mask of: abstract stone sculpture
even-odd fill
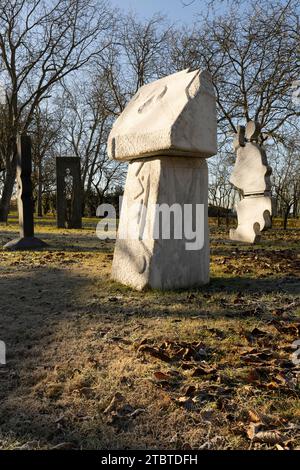
[[[109,157],[120,161],[129,160],[129,165],[112,268],[112,278],[124,284],[141,290],[147,287],[163,289],[171,289],[188,287],[206,284],[209,280],[209,244],[207,206],[208,196],[208,174],[206,158],[216,154],[216,110],[213,86],[208,72],[184,70],[140,88],[113,126],[108,141]],[[156,227],[159,210],[165,209],[169,215],[169,227],[170,237],[164,237],[159,230],[166,228],[159,226],[157,236]],[[191,233],[181,226],[185,224],[186,205],[192,206],[191,221],[199,233]],[[203,241],[199,245],[197,237],[201,233]],[[133,231],[137,236],[131,237]]]
[[[111,158],[118,160],[130,160],[143,157],[167,156],[209,157],[217,153],[215,97],[210,75],[207,71],[194,71],[184,70],[141,87],[114,124],[108,139],[108,151]]]
[[[271,201],[271,187],[270,176],[272,172],[271,168],[268,164],[265,150],[257,143],[260,136],[260,126],[257,122],[249,121],[246,126],[239,126],[233,145],[236,152],[237,156],[233,172],[229,180],[234,186],[242,191],[244,197],[237,205],[238,228],[230,230],[230,240],[252,243],[256,243],[260,240],[262,231],[271,227],[272,202]]]
[[[56,164],[57,186],[57,228],[82,228],[82,216],[81,193],[80,159],[77,157],[56,157]]]
[[[34,236],[34,220],[33,215],[34,209],[33,205],[31,176],[32,170],[31,143],[30,137],[26,135],[20,135],[17,140],[17,187],[18,208],[20,232],[20,237],[9,242],[3,247],[6,250],[28,250],[46,247],[47,244]]]

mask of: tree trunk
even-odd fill
[[[298,213],[298,202],[297,193],[295,189],[294,191],[294,195],[293,212],[293,218],[296,218]]]
[[[38,165],[38,184],[37,203],[37,213],[38,217],[42,217],[43,215],[42,196],[42,169],[41,158],[39,158]]]
[[[227,208],[226,217],[226,226],[228,230],[229,224],[229,212]]]
[[[287,208],[289,209],[285,211],[284,214],[283,229],[285,230],[287,229],[288,221],[288,217],[290,208]]]
[[[221,224],[220,215],[220,210],[218,206],[217,213],[217,225],[219,228]]]
[[[0,222],[4,222],[7,223],[8,216],[10,207],[10,203],[13,191],[16,175],[16,170],[15,159],[9,166],[6,171],[2,195],[0,203]]]

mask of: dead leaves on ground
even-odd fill
[[[247,330],[243,329],[239,331],[240,338],[249,345],[230,346],[232,351],[228,351],[230,359],[226,363],[226,351],[210,347],[201,341],[181,341],[167,340],[159,344],[149,338],[135,344],[138,355],[146,361],[157,361],[164,367],[154,372],[153,382],[167,393],[175,405],[191,412],[202,413],[206,406],[212,406],[216,412],[222,412],[227,423],[233,423],[232,431],[241,434],[251,440],[251,446],[265,446],[283,450],[292,448],[296,432],[299,440],[299,429],[289,423],[249,410],[247,418],[240,418],[245,407],[242,395],[253,397],[260,395],[268,398],[277,397],[282,400],[284,396],[299,397],[299,387],[300,369],[291,359],[293,341],[299,336],[299,324],[295,318],[293,322],[289,319],[269,321],[264,328],[257,327]],[[206,328],[217,341],[226,339],[226,333],[213,328]],[[233,353],[235,358],[235,364],[231,363]],[[215,414],[210,412],[211,420]]]
[[[147,345],[141,345],[139,349],[139,352],[151,354],[150,355],[153,357],[161,360],[165,362],[169,362],[172,360],[171,359],[168,354],[165,354],[161,348],[158,348]]]
[[[278,419],[272,417],[261,415],[252,410],[248,410],[250,423],[246,429],[246,434],[250,442],[250,450],[256,443],[260,444],[270,446],[278,450],[292,450],[294,447],[295,437],[295,432],[299,431],[300,426],[296,424],[287,422],[287,420],[283,420],[279,421]]]
[[[42,250],[44,251],[29,252],[21,253],[23,252],[6,253],[2,252],[0,255],[0,262],[5,263],[9,263],[10,266],[14,266],[20,268],[30,269],[35,268],[58,267],[62,267],[74,264],[79,264],[84,261],[92,259],[92,255],[88,252],[86,253],[75,251],[50,251]]]
[[[249,346],[240,351],[240,359],[243,364],[251,366],[247,377],[250,383],[254,384],[262,389],[277,390],[284,393],[299,391],[299,375],[300,371],[292,356],[294,340],[300,336],[300,324],[294,318],[293,322],[288,320],[282,321],[272,319],[268,324],[268,331],[255,328],[251,331],[245,331],[241,333],[247,341]]]
[[[260,429],[262,429],[262,425],[260,424],[250,423],[250,424],[247,430],[247,435],[249,439],[253,442],[260,442],[272,445],[280,443],[284,442],[283,441],[283,437],[281,433],[277,430],[264,431]]]
[[[163,388],[176,388],[180,382],[181,382],[182,378],[181,374],[174,370],[171,370],[167,373],[160,371],[155,371],[154,374],[154,382],[158,385]]]
[[[204,346],[203,342],[182,342],[166,340],[162,344],[157,347],[152,345],[150,339],[145,339],[140,343],[136,345],[138,353],[147,353],[156,358],[168,363],[175,362],[179,360],[186,361],[194,360],[196,361],[202,358],[207,356],[207,351]]]
[[[191,385],[180,391],[184,392],[178,397],[174,397],[174,402],[178,405],[185,408],[189,411],[202,410],[204,405],[209,403],[215,405],[216,409],[221,409],[225,401],[230,400],[232,392],[232,388],[218,384],[210,383],[209,381],[205,381],[199,385]]]
[[[284,321],[274,320],[273,319],[271,323],[276,329],[278,332],[283,334],[292,336],[296,338],[300,338],[300,322],[298,323],[288,323]]]
[[[281,341],[279,345],[279,338],[270,331],[263,330],[256,327],[249,331],[241,331],[240,335],[245,338],[249,346],[236,348],[235,353],[238,357],[235,370],[246,371],[240,381],[265,390],[279,390],[284,393],[297,391],[299,387],[299,370],[296,365],[291,359],[293,334],[298,333],[299,323],[281,324],[285,322],[275,322],[278,331],[278,323],[281,327]],[[217,365],[211,362],[219,353],[217,349],[214,351],[202,342],[181,342],[168,340],[156,346],[151,340],[145,339],[137,347],[138,354],[159,360],[169,365],[178,367],[191,378],[208,378],[212,381],[223,382],[224,378],[223,370],[231,366],[224,361]],[[157,382],[167,385],[176,381],[174,377],[170,378],[165,372],[158,372],[163,378]],[[288,336],[285,341],[284,335]]]
[[[261,278],[272,275],[277,275],[284,272],[291,277],[298,277],[300,273],[299,259],[296,252],[288,249],[284,250],[270,250],[266,251],[262,249],[244,250],[237,248],[227,257],[216,257],[213,264],[225,266],[222,269],[225,274],[240,276],[244,277],[246,273]]]
[[[272,322],[277,325],[279,331],[286,330],[285,327],[290,328],[290,326],[286,324],[286,321],[290,321],[294,320],[293,311],[300,307],[300,297],[295,297],[293,302],[290,301],[290,298],[274,297],[268,302],[262,302],[260,294],[254,292],[250,297],[245,296],[242,292],[238,292],[234,299],[226,298],[217,298],[208,300],[208,303],[218,303],[223,310],[224,308],[224,317],[236,317],[237,315],[240,317],[252,317]],[[277,302],[283,303],[280,307],[274,308]]]

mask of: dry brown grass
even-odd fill
[[[225,229],[212,226],[211,284],[207,287],[188,291],[166,292],[157,291],[138,293],[110,281],[109,277],[113,248],[113,242],[99,241],[94,235],[96,220],[86,221],[85,229],[78,231],[55,230],[53,218],[46,218],[37,223],[38,236],[49,242],[49,250],[32,253],[9,253],[0,251],[0,296],[1,300],[0,337],[7,344],[7,366],[0,366],[0,448],[50,448],[63,442],[66,448],[153,449],[199,448],[220,449],[275,448],[295,448],[300,445],[299,375],[290,362],[291,344],[298,337],[300,296],[299,277],[299,228],[271,231],[265,234],[262,244],[252,247],[228,243]],[[12,219],[9,225],[0,227],[0,245],[13,237],[17,220]],[[250,439],[255,420],[260,423],[261,438]],[[193,347],[201,354],[198,358],[188,356]],[[201,365],[206,371],[198,377]]]

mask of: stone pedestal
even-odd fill
[[[208,191],[208,173],[206,160],[199,158],[165,157],[158,157],[133,161],[129,166],[119,225],[119,237],[116,242],[112,270],[112,278],[117,281],[140,290],[148,287],[162,289],[170,289],[183,288],[202,285],[209,282],[209,244],[207,211]]]
[[[20,233],[20,237],[9,242],[2,248],[5,250],[30,250],[42,248],[47,246],[47,244],[34,236],[34,226],[32,188],[31,176],[32,170],[31,143],[30,137],[26,135],[20,135],[17,140],[17,187],[18,208]]]

